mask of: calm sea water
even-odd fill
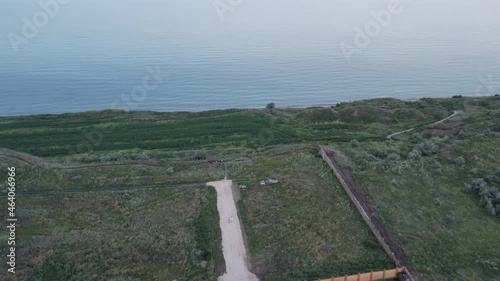
[[[270,101],[280,105],[332,104],[337,102],[380,97],[413,98],[458,95],[489,95],[500,92],[500,2],[487,0],[401,1],[402,13],[393,15],[388,25],[348,61],[339,46],[343,43],[354,45],[355,28],[364,29],[373,19],[371,12],[385,10],[389,1],[359,0],[246,0],[226,13],[221,21],[210,0],[73,0],[59,7],[59,11],[32,37],[20,46],[17,55],[7,34],[22,36],[23,16],[33,22],[33,15],[42,10],[36,0],[0,0],[0,116],[73,112],[107,109],[125,104],[130,98],[134,109],[141,110],[172,111],[187,110],[193,111],[226,108],[262,107]],[[160,69],[162,82],[148,91],[145,99],[131,100],[131,90],[143,84],[143,78],[148,75],[147,66]]]

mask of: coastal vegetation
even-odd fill
[[[381,99],[343,103],[330,108],[308,108],[236,109],[189,113],[134,112],[110,111],[0,118],[0,149],[0,169],[14,164],[18,172],[18,201],[22,225],[18,228],[24,264],[19,266],[19,274],[27,279],[64,280],[70,275],[76,280],[216,280],[224,271],[215,191],[203,186],[205,182],[220,179],[226,175],[241,187],[238,206],[249,249],[250,269],[262,279],[275,281],[308,280],[394,267],[329,169],[318,155],[317,144],[335,147],[342,152],[338,163],[352,168],[356,182],[360,184],[388,228],[402,246],[413,269],[421,280],[495,280],[500,274],[498,239],[500,232],[498,191],[500,172],[500,96],[409,100]],[[261,187],[260,181],[274,177],[279,183]],[[0,181],[6,181],[6,173],[0,173]],[[451,119],[435,123],[455,113]],[[5,208],[7,200],[2,200],[0,207]],[[0,213],[0,220],[6,220],[5,213]]]

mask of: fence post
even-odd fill
[[[383,274],[382,278],[385,278],[386,274],[386,269],[383,270]]]
[[[357,281],[360,281],[360,273],[358,273],[357,277]]]
[[[371,270],[370,275],[369,281],[373,281],[373,270],[372,272]]]

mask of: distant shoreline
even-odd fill
[[[454,96],[446,96],[444,97],[432,97],[410,98],[402,98],[384,97],[365,99],[349,100],[351,101],[332,103],[309,104],[303,105],[284,105],[276,104],[276,109],[296,109],[319,108],[330,108],[342,103],[348,103],[360,101],[367,101],[381,99],[389,99],[398,100],[406,102],[413,102],[418,101],[425,98],[436,99],[450,99]],[[215,109],[195,110],[184,110],[170,111],[148,110],[147,109],[141,110],[134,110],[128,112],[153,112],[168,113],[185,112],[192,113],[213,111],[232,110],[258,110],[265,109],[266,104],[263,104],[262,107],[244,107],[222,108]],[[121,112],[126,110],[120,109],[104,109],[100,110],[93,110],[73,112],[55,113],[42,113],[30,114],[8,115],[4,115],[0,114],[0,119],[5,118],[25,117],[34,116],[54,115],[73,114],[82,114],[96,112],[101,112],[112,111]],[[497,96],[498,94],[494,95],[480,96],[470,96],[460,95],[464,98],[484,98],[488,97]]]

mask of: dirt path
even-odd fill
[[[194,182],[194,183],[165,184],[144,185],[130,186],[105,186],[97,188],[68,189],[58,190],[47,190],[37,191],[17,192],[17,195],[20,195],[24,197],[38,197],[57,196],[61,196],[77,194],[98,193],[102,193],[125,192],[129,191],[150,190],[164,189],[187,188],[192,188],[204,186],[205,183]],[[3,195],[0,195],[1,199]]]
[[[222,236],[223,255],[224,255],[226,266],[226,273],[218,278],[218,281],[258,281],[258,278],[248,270],[246,250],[244,244],[243,237],[232,190],[232,180],[221,180],[223,181],[209,182],[206,185],[215,187],[217,194],[217,206],[220,218],[220,225]]]
[[[456,116],[457,115],[462,114],[465,112],[462,110],[457,110],[453,112],[453,114],[443,119],[433,123],[427,126],[429,126],[429,127],[437,125],[444,122],[445,121]]]
[[[453,114],[445,118],[431,124],[427,125],[428,127],[437,125],[446,121],[447,120],[452,118],[456,116],[457,115],[464,113],[464,111],[462,110],[457,110],[453,112]],[[406,130],[394,133],[391,134],[387,136],[387,139],[392,140],[392,137],[405,133],[412,131],[415,128],[411,128]]]

